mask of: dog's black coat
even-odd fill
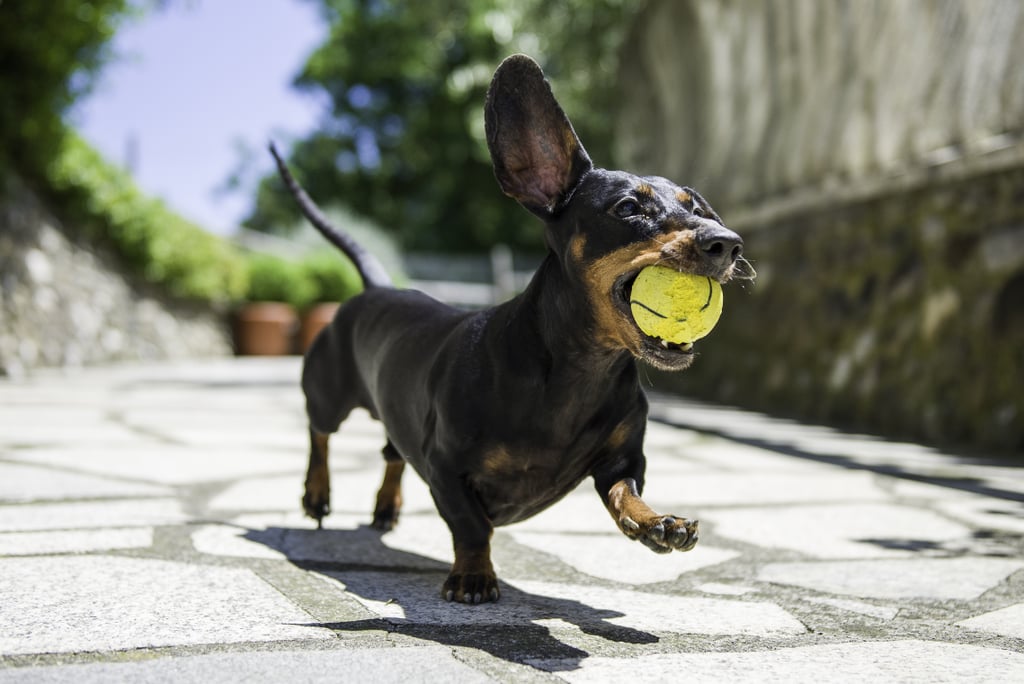
[[[742,243],[696,192],[662,179],[594,168],[538,67],[530,58],[519,55],[506,59],[494,75],[485,110],[488,142],[500,188],[544,221],[548,255],[523,294],[493,309],[468,314],[414,291],[393,289],[374,258],[329,226],[277,159],[283,174],[310,219],[358,265],[367,290],[344,305],[307,354],[303,374],[312,444],[304,507],[319,522],[329,511],[327,439],[354,408],[362,407],[384,423],[388,441],[383,453],[389,465],[373,521],[385,529],[397,521],[403,460],[421,474],[453,536],[456,560],[442,593],[449,600],[475,602],[498,599],[498,587],[488,555],[492,527],[522,520],[557,502],[589,475],[620,530],[657,551],[688,550],[697,542],[697,522],[655,513],[639,498],[644,482],[643,442],[647,404],[640,387],[635,358],[672,371],[685,368],[693,358],[692,345],[667,345],[639,331],[628,311],[630,282],[644,266],[658,263],[726,281],[734,274]]]

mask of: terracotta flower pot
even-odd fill
[[[293,347],[293,339],[297,325],[297,314],[291,305],[278,302],[254,302],[243,305],[237,312],[235,319],[236,352],[241,355],[256,355],[269,356],[291,354]]]
[[[339,303],[320,303],[309,309],[302,318],[299,335],[300,351],[304,353],[309,349],[317,335],[333,318],[339,307]]]

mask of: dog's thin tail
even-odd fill
[[[341,231],[332,224],[294,178],[272,142],[268,146],[276,162],[281,177],[306,218],[325,238],[343,252],[353,263],[361,276],[365,288],[386,287],[393,287],[393,282],[377,258],[360,245],[347,234]]]

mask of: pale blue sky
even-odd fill
[[[313,128],[325,106],[320,101],[289,86],[309,55],[326,38],[327,28],[317,14],[317,4],[309,0],[172,0],[166,9],[127,23],[113,39],[118,58],[103,71],[93,93],[75,107],[69,119],[112,163],[125,164],[131,138],[136,141],[135,179],[143,191],[163,198],[175,210],[213,232],[229,234],[251,205],[255,179],[272,168],[264,147],[271,136],[283,144]],[[251,164],[245,165],[247,188],[228,194],[218,191],[243,158],[239,144],[256,152]]]

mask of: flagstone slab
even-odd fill
[[[988,682],[1012,682],[1024,680],[1024,654],[999,649],[919,640],[890,641],[811,646],[752,652],[667,654],[624,658],[594,657],[583,659],[571,670],[558,660],[528,661],[536,667],[553,671],[568,682],[602,682],[629,681],[673,684],[683,681],[693,684],[763,684],[767,682],[786,682],[790,684],[819,684],[823,682],[905,682],[966,684]]]
[[[590,533],[597,531],[616,531],[617,527],[604,506],[593,485],[592,480],[587,479],[566,497],[538,514],[521,522],[501,528],[510,531]],[[679,515],[686,514],[680,509]]]
[[[944,543],[971,539],[970,529],[943,516],[916,507],[882,503],[843,503],[832,505],[799,505],[787,507],[762,507],[707,511],[701,515],[714,524],[714,534],[763,547],[787,549],[820,558],[869,558],[906,557],[942,547]]]
[[[956,623],[962,627],[1020,639],[1024,639],[1024,603],[1019,603]]]
[[[648,472],[656,474],[663,469],[667,471],[704,471],[740,473],[747,475],[754,473],[817,472],[834,472],[833,466],[808,460],[796,459],[769,449],[703,436],[700,441],[682,444],[671,450],[673,456],[666,458],[661,454],[670,451],[660,446],[654,450],[648,449]],[[666,426],[665,430],[678,430]]]
[[[191,538],[194,549],[201,553],[218,556],[241,558],[259,558],[277,560],[287,560],[286,553],[272,545],[251,540],[246,537],[251,531],[232,525],[205,525],[198,528],[191,533]]]
[[[438,518],[435,524],[427,528],[432,546],[442,558],[431,557],[415,550],[409,551],[401,548],[401,539],[386,541],[393,533],[383,533],[370,527],[368,515],[333,514],[327,518],[323,529],[316,529],[315,523],[297,513],[277,516],[265,515],[240,516],[232,525],[208,525],[192,533],[193,544],[198,551],[214,555],[332,563],[344,565],[433,570],[449,569],[451,560],[451,538],[446,526]],[[408,535],[422,534],[423,529],[412,516],[403,523]]]
[[[805,626],[788,612],[774,603],[671,595],[590,586],[572,585],[566,590],[554,583],[518,581],[517,585],[520,589],[536,594],[557,596],[609,611],[622,612],[622,616],[612,616],[607,619],[613,624],[638,630],[713,635],[737,635],[776,638],[792,637],[806,632]]]
[[[756,476],[740,477],[733,473],[680,473],[652,479],[647,486],[644,499],[657,510],[678,506],[681,501],[690,511],[699,506],[751,506],[780,504],[887,501],[891,497],[876,483],[876,476],[866,472],[851,473],[833,470],[829,473],[807,472],[761,473]]]
[[[445,575],[400,575],[393,573],[327,571],[328,575],[338,580],[353,597],[378,616],[403,623],[437,625],[502,625],[513,629],[546,620],[558,619],[570,624],[593,626],[601,623],[642,633],[669,632],[711,635],[736,635],[783,638],[805,633],[806,629],[800,621],[774,603],[691,597],[591,586],[515,579],[501,582],[502,598],[496,603],[482,608],[449,603],[439,599],[441,585]]]
[[[148,402],[144,405],[125,406],[119,416],[120,422],[141,434],[147,434],[172,444],[208,448],[237,450],[249,444],[264,450],[305,450],[308,446],[308,427],[301,413],[269,409],[269,407],[252,407],[248,410],[238,406],[205,405],[200,397],[199,402],[184,395],[179,402],[169,405],[163,402]],[[252,415],[257,409],[262,419],[257,422],[252,420]],[[381,446],[378,442],[375,449],[378,453]]]
[[[995,499],[986,497],[965,495],[961,497],[947,497],[936,505],[939,510],[956,519],[963,520],[984,529],[1010,532],[1016,535],[1024,535],[1024,503],[1020,502]]]
[[[577,535],[518,531],[512,533],[513,538],[519,543],[557,557],[563,562],[588,575],[629,585],[638,585],[672,581],[683,574],[739,557],[739,552],[699,544],[689,552],[675,552],[668,554],[655,554],[642,545],[618,533],[607,535]]]
[[[57,468],[14,463],[0,463],[0,502],[27,502],[68,499],[119,497],[166,496],[174,492],[169,488],[145,483],[125,481],[64,471]]]
[[[199,449],[170,444],[155,443],[141,447],[135,446],[85,447],[73,449],[42,448],[18,452],[9,459],[31,464],[43,464],[98,475],[104,475],[167,485],[178,485],[239,479],[256,475],[294,473],[296,478],[302,478],[306,464],[306,454],[298,447],[290,453],[282,450],[264,451],[256,449],[230,449],[218,447]]]
[[[13,400],[14,406],[0,400],[0,409],[3,415],[3,428],[0,432],[0,446],[17,447],[21,448],[55,444],[74,447],[84,443],[96,444],[102,442],[123,444],[137,441],[137,436],[130,430],[109,420],[103,411],[103,402],[97,402],[95,395],[90,405],[71,405],[59,395],[51,397],[41,397],[37,404],[20,398]]]
[[[741,584],[732,584],[713,582],[697,585],[696,590],[706,593],[718,595],[739,596],[756,592],[756,588]]]
[[[0,669],[0,684],[27,682],[42,684],[107,684],[114,682],[243,682],[249,684],[278,684],[283,681],[311,684],[335,684],[339,682],[402,682],[406,684],[435,684],[440,681],[473,684],[495,681],[489,677],[456,659],[450,649],[441,647],[414,647],[401,649],[384,647],[359,648],[347,647],[342,650],[274,651],[212,654],[177,658],[159,658],[138,662],[100,663]]]
[[[899,609],[895,606],[880,606],[856,600],[825,597],[810,596],[803,599],[809,602],[824,605],[828,605],[846,611],[884,620],[892,620],[898,615]]]
[[[291,474],[267,476],[252,476],[230,485],[209,502],[209,507],[214,510],[253,511],[287,511],[300,510],[304,483],[304,474],[297,471]],[[384,464],[381,458],[379,466],[356,470],[334,469],[331,475],[332,490],[331,507],[332,513],[326,520],[338,512],[361,514],[369,519],[374,509],[377,492],[383,480]],[[435,505],[427,487],[415,472],[408,468],[402,480],[403,514],[435,510]]]
[[[17,556],[68,553],[82,553],[134,548],[149,548],[153,542],[153,530],[150,526],[138,528],[112,528],[96,530],[53,531],[0,533],[0,556]]]
[[[424,514],[414,515],[403,515],[396,527],[381,537],[383,544],[389,548],[419,557],[428,558],[448,565],[454,561],[453,541],[450,529],[438,513],[430,511]],[[501,573],[500,553],[492,552],[492,561],[497,572]]]
[[[284,475],[251,477],[232,484],[208,501],[208,508],[214,511],[260,511],[264,512],[275,511],[289,512],[300,510],[303,491],[303,479],[296,472]]]
[[[85,529],[109,527],[125,527],[179,524],[188,520],[178,500],[167,498],[131,499],[105,501],[91,501],[64,503],[51,503],[27,505],[0,505],[0,532]]]
[[[329,638],[331,633],[315,626],[315,620],[247,569],[225,568],[156,560],[105,556],[0,558],[0,653],[8,654],[55,653],[120,650],[166,646]]]
[[[774,563],[765,566],[758,572],[758,579],[767,582],[797,586],[823,592],[864,597],[899,599],[926,598],[972,600],[1005,580],[1009,575],[1024,568],[1024,560],[980,557],[960,557],[846,561]]]

